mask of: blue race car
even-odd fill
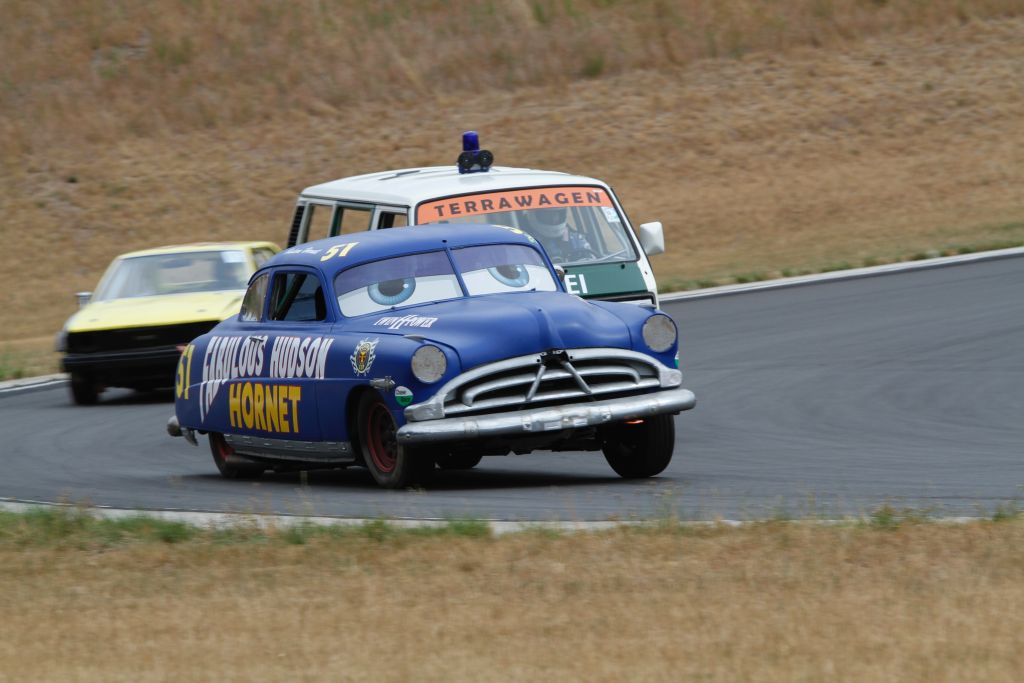
[[[186,346],[177,368],[175,413],[167,430],[196,444],[196,434],[208,434],[213,458],[221,474],[229,478],[258,476],[268,469],[367,467],[379,485],[394,488],[421,482],[436,468],[463,469],[475,466],[483,456],[546,450],[602,450],[611,467],[622,477],[651,477],[667,467],[674,449],[674,415],[695,405],[695,395],[683,387],[677,364],[677,329],[670,316],[633,304],[583,300],[565,292],[553,265],[534,238],[517,229],[486,225],[440,225],[342,236],[298,245],[273,257],[251,277],[239,314],[224,321]]]

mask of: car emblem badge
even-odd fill
[[[413,394],[411,390],[404,386],[397,386],[394,393],[396,401],[400,406],[405,407],[411,404],[413,400]]]
[[[350,358],[352,368],[356,375],[366,375],[370,370],[375,359],[375,350],[380,338],[372,340],[366,339],[360,341],[355,348]]]

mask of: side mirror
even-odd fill
[[[556,273],[560,281],[564,284],[566,273],[565,268],[557,264],[553,264]]]
[[[639,226],[639,240],[642,247],[647,255],[651,256],[663,253],[665,250],[665,243],[662,223],[659,220],[654,222],[644,223]]]
[[[83,307],[91,301],[92,292],[77,292],[76,297],[79,308]]]

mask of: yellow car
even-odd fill
[[[93,293],[79,293],[80,310],[68,319],[57,340],[57,350],[63,352],[62,367],[69,374],[72,397],[77,404],[94,404],[105,387],[122,387],[144,390],[173,386],[176,367],[182,348],[194,338],[205,333],[222,320],[238,313],[250,274],[280,250],[275,244],[268,242],[234,242],[177,245],[127,253],[116,258],[110,265]]]

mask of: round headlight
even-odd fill
[[[413,353],[411,361],[411,368],[414,375],[418,380],[424,383],[433,383],[439,380],[444,374],[447,368],[447,363],[445,355],[438,347],[431,345],[423,345]]]
[[[648,347],[657,352],[667,351],[676,342],[677,334],[675,324],[671,318],[663,314],[654,314],[645,321],[642,330],[643,338]]]

